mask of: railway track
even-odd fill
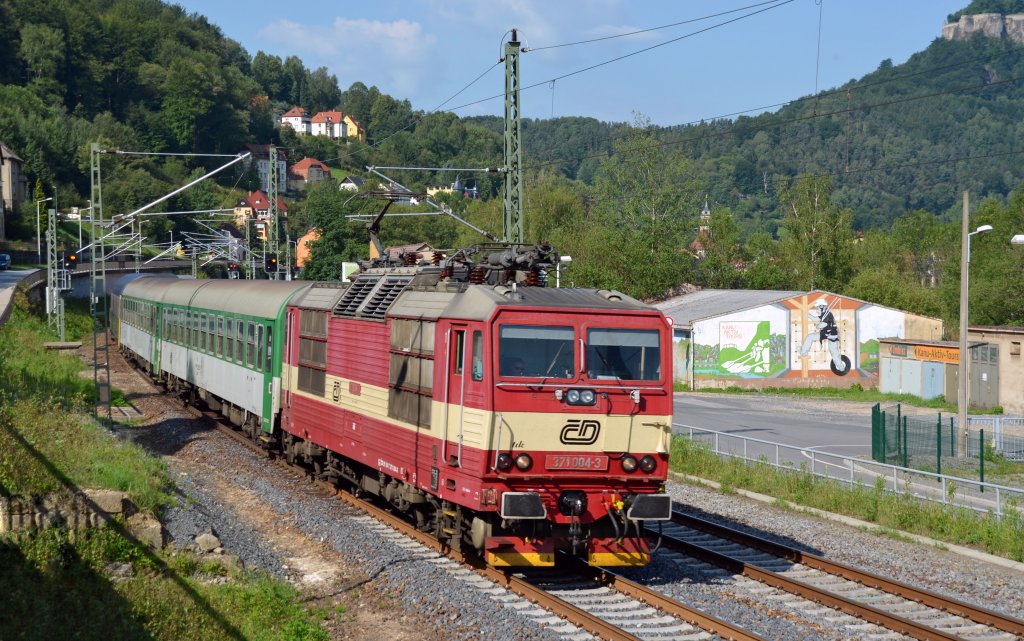
[[[476,587],[498,586],[529,601],[557,618],[547,620],[548,628],[568,639],[597,637],[611,641],[659,641],[669,639],[687,641],[713,641],[717,639],[736,641],[766,641],[761,637],[714,616],[683,604],[622,576],[567,556],[560,557],[558,572],[511,572],[489,567],[479,558],[450,548],[389,511],[352,495],[327,482],[311,479],[316,486],[363,512],[370,518],[397,533],[396,542],[403,546],[412,541],[460,564],[467,581],[486,581]],[[226,424],[218,413],[186,405],[189,409],[210,421],[216,429],[253,451],[272,459],[265,448],[259,446],[241,432]],[[278,458],[273,461],[287,469],[309,471]],[[502,602],[500,593],[491,596]]]
[[[663,546],[781,590],[841,611],[868,622],[919,640],[964,641],[1019,641],[1024,639],[1024,621],[833,561],[700,518],[676,512],[671,523],[662,527]]]

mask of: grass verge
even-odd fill
[[[330,637],[322,623],[335,615],[303,602],[297,590],[282,581],[197,559],[191,555],[154,551],[123,536],[123,522],[110,527],[80,531],[58,528],[0,535],[0,637],[30,641],[63,638],[102,641],[117,639],[155,641],[243,639],[249,641],[324,641]],[[92,378],[82,378],[80,359],[44,349],[43,343],[54,338],[41,318],[33,314],[24,295],[17,295],[11,317],[0,330],[0,495],[28,498],[69,494],[81,488],[102,487],[126,491],[138,507],[158,514],[171,500],[169,475],[162,461],[135,445],[117,438],[92,419]],[[92,322],[77,305],[68,305],[68,337],[88,335]]]
[[[748,463],[738,459],[716,456],[706,445],[678,436],[672,440],[671,467],[673,471],[721,482],[723,493],[739,487],[793,503],[853,517],[890,529],[918,534],[946,542],[978,547],[992,554],[1024,562],[1024,515],[1013,509],[1001,519],[989,514],[980,514],[972,510],[918,500],[908,494],[893,494],[885,492],[882,482],[870,488],[850,487],[835,481],[814,476],[804,468],[785,470],[773,467],[766,462]]]

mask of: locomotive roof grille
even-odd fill
[[[389,308],[398,296],[412,280],[412,276],[387,276],[378,286],[362,310],[362,316],[380,319],[384,319]]]
[[[335,306],[334,311],[334,316],[354,316],[356,311],[370,293],[381,277],[376,275],[361,275],[355,280]]]

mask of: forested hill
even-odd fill
[[[90,141],[125,149],[235,153],[246,143],[280,142],[353,171],[365,164],[488,166],[500,160],[501,118],[494,117],[458,118],[450,114],[426,114],[355,79],[345,92],[325,67],[309,71],[297,57],[279,58],[259,52],[252,56],[204,18],[158,0],[64,0],[57,4],[27,0],[0,0],[0,121],[0,139],[25,159],[29,177],[83,194],[87,191],[86,152]],[[775,231],[781,217],[777,185],[800,174],[827,174],[834,180],[836,204],[853,210],[855,228],[887,227],[907,211],[924,210],[941,217],[955,211],[961,190],[969,189],[975,198],[1006,195],[1023,181],[1024,169],[1014,144],[1021,139],[1020,113],[1024,112],[1024,54],[1021,43],[978,35],[965,41],[943,41],[937,28],[935,42],[902,65],[883,60],[875,72],[817,96],[800,99],[774,113],[653,130],[656,139],[693,160],[692,174],[713,202],[729,208],[743,232]],[[526,167],[591,184],[601,165],[632,127],[581,117],[523,121]],[[314,111],[339,107],[362,121],[374,146],[356,152],[315,140],[297,141],[274,127],[278,113],[298,103]],[[110,184],[109,205],[132,206],[197,170],[202,161],[190,160],[175,164],[134,163],[117,179],[131,184]],[[964,14],[1024,12],[1024,0],[977,0],[948,20]],[[449,180],[449,175],[401,175],[416,188]],[[498,180],[481,180],[484,197],[496,195]]]

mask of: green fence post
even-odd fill
[[[950,416],[949,420],[950,426],[950,454],[955,457],[958,455],[956,447],[955,432],[954,421],[954,417]]]
[[[941,432],[942,426],[941,411],[938,416],[937,425],[936,443],[937,447],[936,458],[936,466],[937,474],[941,475],[942,473],[941,467],[942,449],[942,436]]]
[[[885,432],[885,442],[886,446],[885,457],[885,463],[890,464],[890,453],[888,450],[888,435],[889,431],[888,429],[887,414],[884,410],[882,413],[882,422]],[[896,431],[896,450],[895,455],[898,457],[901,450],[900,433],[898,429]]]
[[[905,415],[903,418],[903,467],[909,467],[908,450],[907,418]]]
[[[980,474],[980,479],[982,484],[980,487],[980,491],[984,494],[984,451],[985,447],[984,438],[984,429],[981,429],[979,435],[979,452]]]

